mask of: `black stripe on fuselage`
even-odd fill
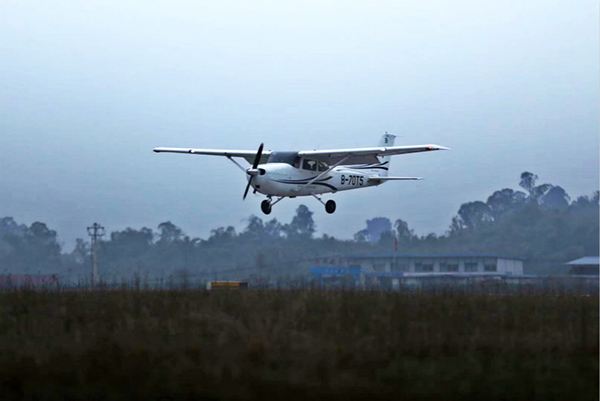
[[[279,183],[281,183],[291,185],[297,185],[306,184],[311,180],[308,180],[304,182],[299,182],[296,180],[272,180]],[[327,187],[333,190],[333,191],[337,191],[338,189],[334,186],[330,184],[322,182],[323,181],[328,180],[332,177],[328,177],[328,178],[324,180],[320,180],[312,183],[309,185],[319,185]]]
[[[387,171],[390,169],[387,167],[380,167],[378,166],[374,167],[370,167],[366,166],[368,167],[350,167],[350,169],[360,170],[375,169],[385,170]]]
[[[293,184],[306,184],[318,176],[316,176],[308,178],[295,180],[288,179],[286,180],[274,180],[274,181],[282,183]],[[326,177],[326,178],[315,181],[318,182],[323,182],[329,180],[334,177],[330,176]]]

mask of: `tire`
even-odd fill
[[[261,203],[261,208],[262,212],[266,215],[269,215],[271,212],[271,205],[269,201],[267,200],[263,200]]]
[[[336,209],[336,205],[335,201],[331,200],[328,200],[325,204],[325,209],[328,214],[332,214],[334,213]]]

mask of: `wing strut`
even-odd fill
[[[245,173],[246,171],[246,169],[241,166],[241,164],[236,161],[230,156],[226,156],[228,160],[229,159],[232,162]]]
[[[322,177],[347,160],[351,155],[347,155],[341,159],[336,163],[334,165],[330,166],[330,168],[323,172],[319,174],[314,178],[302,186],[306,186],[311,184]]]

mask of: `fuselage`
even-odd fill
[[[286,163],[268,163],[257,166],[261,174],[255,176],[252,185],[257,192],[267,195],[285,197],[305,196],[317,194],[330,193],[379,185],[381,181],[368,179],[378,177],[381,172],[380,167],[371,168],[367,165],[355,166],[338,166],[328,171],[308,170],[296,167]]]

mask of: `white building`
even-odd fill
[[[363,255],[341,256],[315,259],[318,264],[329,266],[360,266],[362,274],[374,274],[381,273],[407,277],[413,276],[464,275],[489,275],[504,276],[523,275],[523,261],[515,258],[483,254],[455,254],[433,255],[380,254],[376,255]]]

